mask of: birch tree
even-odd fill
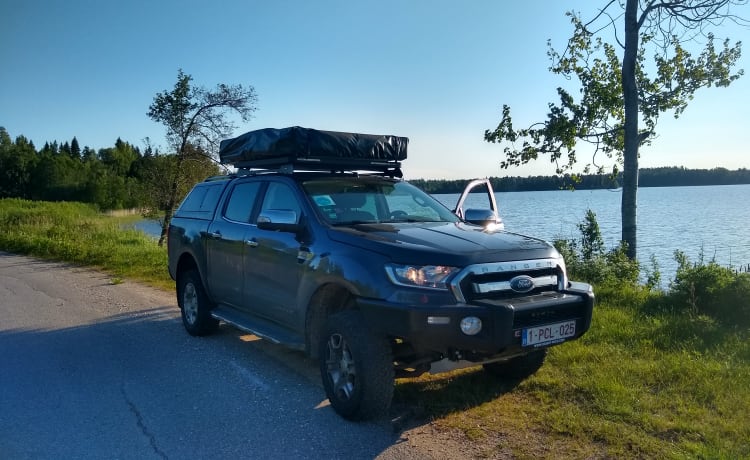
[[[191,85],[192,77],[179,70],[176,83],[172,91],[166,91],[156,94],[147,114],[153,120],[165,126],[167,142],[177,157],[172,177],[166,178],[169,182],[169,191],[159,244],[162,246],[167,234],[167,230],[180,196],[181,185],[190,174],[186,174],[191,156],[195,151],[202,151],[209,155],[215,155],[221,140],[230,136],[236,127],[231,116],[235,115],[247,122],[256,110],[257,98],[254,88],[250,86],[218,84],[213,90]]]
[[[485,132],[485,141],[505,144],[502,168],[522,165],[546,155],[554,163],[558,174],[569,172],[579,161],[577,147],[581,144],[590,144],[591,159],[585,162],[584,173],[595,167],[600,174],[608,167],[601,160],[605,157],[616,175],[621,165],[623,174],[621,211],[622,223],[622,241],[626,243],[629,258],[636,259],[637,201],[639,152],[655,137],[659,116],[670,111],[676,118],[681,115],[698,89],[712,86],[726,87],[742,75],[742,70],[732,71],[741,55],[741,42],[732,43],[727,39],[718,44],[713,31],[728,21],[747,26],[747,22],[735,14],[735,10],[747,4],[747,0],[610,0],[586,22],[578,13],[568,13],[574,32],[561,54],[548,41],[548,55],[551,61],[550,71],[580,84],[578,94],[558,87],[559,102],[550,103],[546,120],[521,129],[514,128],[510,108],[504,104],[501,119],[496,128]]]

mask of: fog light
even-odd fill
[[[460,323],[460,327],[463,333],[467,335],[475,335],[480,332],[482,327],[482,320],[476,317],[470,316],[462,319]]]

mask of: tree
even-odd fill
[[[155,217],[158,211],[167,208],[171,195],[171,184],[164,181],[164,177],[172,177],[175,173],[177,155],[151,155],[148,150],[134,165],[133,172],[140,185],[138,193],[138,200],[141,206],[144,216]],[[194,184],[209,175],[219,175],[219,168],[206,153],[190,147],[186,153],[186,157],[183,163],[182,179],[178,192],[178,196],[185,196]]]
[[[179,192],[185,177],[186,163],[189,159],[191,152],[197,149],[211,155],[217,152],[219,141],[230,136],[235,127],[229,115],[234,112],[244,121],[248,121],[256,109],[257,96],[252,86],[218,84],[213,91],[202,87],[191,86],[192,76],[186,74],[180,69],[177,76],[177,81],[172,91],[163,91],[155,96],[147,114],[151,119],[164,125],[167,131],[166,136],[169,146],[174,150],[176,157],[174,172],[169,180],[170,187],[159,245],[163,245],[169,224],[179,198]]]
[[[574,29],[563,54],[556,52],[549,43],[550,70],[569,79],[576,77],[580,83],[580,97],[578,102],[568,90],[558,87],[559,103],[550,103],[546,121],[518,130],[514,129],[509,106],[504,106],[501,120],[496,129],[485,131],[485,141],[509,143],[504,149],[505,159],[501,163],[502,168],[525,164],[547,153],[557,166],[558,175],[568,171],[578,162],[576,146],[580,142],[592,145],[593,155],[583,172],[588,172],[593,164],[601,173],[605,168],[597,164],[597,155],[601,153],[615,161],[611,173],[617,174],[619,164],[623,165],[622,218],[622,241],[627,244],[628,257],[635,259],[637,247],[636,234],[636,213],[639,149],[655,136],[658,118],[663,112],[672,111],[677,119],[699,88],[715,86],[725,87],[742,75],[743,71],[731,72],[741,54],[741,42],[731,45],[726,39],[718,52],[714,45],[714,36],[708,28],[720,25],[727,20],[743,24],[747,22],[731,13],[734,7],[746,4],[748,0],[609,0],[591,21],[585,22],[576,13],[568,13]],[[701,43],[703,48],[695,58],[690,50]],[[615,44],[606,43],[602,37],[608,31]],[[647,61],[647,50],[653,51],[653,62]],[[523,142],[520,148],[515,147],[515,142]],[[639,128],[639,117],[645,127]],[[624,29],[624,42],[619,40]]]
[[[10,136],[4,127],[0,126],[0,198],[11,197],[15,197],[28,198],[29,190],[29,185],[36,163],[36,151],[32,143],[22,136],[17,136],[15,143],[11,140]]]
[[[128,143],[123,141],[118,137],[113,148],[100,149],[98,155],[100,161],[112,171],[115,175],[124,177],[128,175],[132,165],[141,156],[138,148],[133,146]]]
[[[81,158],[83,162],[92,162],[97,160],[96,154],[95,150],[89,147],[90,146],[85,146],[81,154]]]
[[[79,160],[81,159],[81,149],[78,141],[76,137],[74,136],[71,142],[70,149],[70,153],[72,158]]]

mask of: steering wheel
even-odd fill
[[[391,212],[389,216],[392,219],[396,219],[408,216],[408,215],[409,214],[402,210],[396,210],[392,212]]]

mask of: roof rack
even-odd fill
[[[280,162],[276,159],[270,159],[263,161],[256,160],[244,162],[238,162],[233,165],[238,169],[253,174],[272,172],[290,175],[294,173],[307,172],[356,173],[366,173],[400,178],[404,176],[401,170],[401,162],[395,161],[381,161],[341,159],[306,159],[298,158],[293,161],[285,162]]]

